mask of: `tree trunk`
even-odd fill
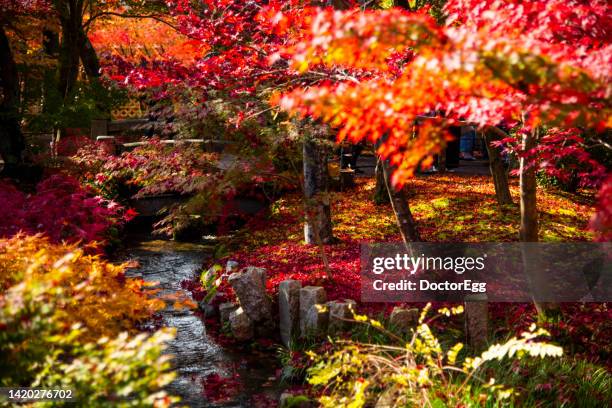
[[[412,215],[405,189],[397,189],[392,185],[391,178],[393,169],[390,165],[388,160],[384,160],[380,159],[385,184],[387,191],[402,239],[407,249],[410,247],[408,243],[421,241],[420,235],[415,221]],[[385,142],[388,136],[384,134],[375,144],[376,150]]]
[[[375,191],[373,199],[374,203],[378,205],[389,203],[389,194],[386,185],[382,160],[378,156],[375,170],[375,174],[376,182]]]
[[[4,162],[3,174],[10,175],[23,163],[23,152],[25,148],[25,139],[21,131],[19,111],[19,77],[17,67],[11,51],[9,42],[3,27],[0,27],[0,82],[2,85],[2,99],[0,102],[0,154]]]
[[[101,73],[99,60],[95,50],[88,37],[81,27],[80,33],[82,46],[80,50],[80,58],[84,68],[86,74],[90,81],[97,80],[99,79]]]
[[[62,98],[67,102],[70,95],[71,95],[77,80],[80,63],[81,51],[84,47],[83,41],[82,14],[82,2],[70,1],[62,1],[58,7],[62,32],[62,38],[59,57],[59,73],[58,90]]]
[[[488,336],[488,304],[486,294],[473,294],[466,296],[464,304],[465,316],[465,327],[467,342],[475,351],[480,352],[486,349]]]
[[[538,252],[531,243],[538,242],[538,216],[536,198],[536,173],[534,165],[529,166],[528,159],[524,157],[520,159],[520,187],[521,197],[520,206],[521,214],[520,241],[526,244],[522,246],[522,258],[525,272],[531,283],[532,291],[534,295],[534,303],[540,320],[547,320],[556,319],[560,313],[558,303],[551,302],[548,290],[548,279],[544,272],[545,268],[539,264]],[[534,148],[539,137],[539,127],[523,135],[522,150],[526,152]]]
[[[303,168],[304,182],[305,208],[307,215],[304,230],[305,240],[307,244],[317,244],[318,239],[323,243],[329,243],[333,241],[330,204],[328,195],[327,184],[327,156],[321,140],[317,140],[317,132],[312,131],[311,126],[307,126],[311,129],[306,129],[303,145]]]
[[[524,157],[520,159],[520,211],[521,215],[520,238],[521,242],[538,242],[538,216],[536,200],[536,174],[534,166],[529,166],[528,159]],[[523,136],[522,143],[522,148],[523,152],[534,149],[538,135],[536,129],[532,132],[527,133]]]
[[[408,246],[410,242],[417,242],[421,240],[416,223],[412,215],[406,193],[405,188],[397,189],[391,184],[391,176],[392,170],[387,160],[383,160],[382,164],[386,186],[388,191],[389,198],[391,202],[393,211],[396,217],[397,222],[403,242]]]
[[[99,82],[101,74],[101,69],[98,56],[86,33],[81,28],[82,45],[80,53],[80,58],[88,79],[91,83],[95,83]],[[96,107],[99,112],[99,116],[95,119],[111,119],[111,112],[108,106],[97,102]]]
[[[483,134],[489,158],[490,171],[492,175],[495,188],[496,197],[499,205],[501,206],[511,204],[513,203],[509,187],[508,176],[501,157],[501,149],[492,145],[491,143],[501,139],[506,136],[499,128],[489,127],[484,129]]]

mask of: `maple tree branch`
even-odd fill
[[[607,148],[608,149],[612,150],[612,145],[606,142],[600,138],[594,138],[595,141],[598,142],[598,143],[590,147],[601,146],[603,146]]]
[[[100,17],[109,16],[113,16],[123,18],[149,19],[152,19],[168,26],[174,30],[184,35],[189,36],[181,32],[180,29],[173,24],[165,20],[158,15],[154,14],[145,15],[135,14],[126,14],[115,12],[106,11],[96,14],[90,17],[88,21],[83,25],[84,28],[89,26],[94,20]]]

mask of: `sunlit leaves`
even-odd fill
[[[52,319],[68,327],[75,323],[81,323],[87,330],[84,335],[89,338],[96,338],[101,335],[113,335],[132,328],[135,323],[149,317],[164,306],[164,302],[153,297],[153,292],[142,279],[126,278],[124,266],[111,264],[98,257],[84,254],[82,250],[73,245],[52,244],[41,236],[31,237],[19,235],[10,240],[0,240],[0,269],[4,272],[0,277],[0,288],[6,289],[19,283],[21,292],[34,290],[29,286],[48,285],[64,292],[69,296],[55,297],[44,292],[48,299],[40,298],[40,302],[47,302],[56,306],[53,311]]]
[[[445,116],[446,123],[442,122],[436,126],[445,126],[460,118],[481,125],[514,124],[524,120],[523,126],[592,127],[601,130],[609,123],[610,111],[608,74],[602,72],[601,63],[610,69],[610,47],[606,24],[609,18],[608,8],[601,1],[567,2],[563,1],[518,3],[498,0],[483,1],[448,1],[449,25],[437,27],[432,19],[400,10],[331,12],[322,10],[315,17],[308,33],[292,49],[294,67],[305,70],[312,61],[332,68],[340,66],[355,70],[368,70],[369,76],[340,83],[295,90],[274,101],[287,110],[322,118],[340,129],[340,137],[348,136],[351,140],[378,140],[388,135],[379,153],[401,163],[396,175],[398,184],[408,178],[420,160],[437,152],[435,147],[444,145],[438,131],[426,132],[431,144],[410,146],[411,128],[417,117],[434,111]],[[388,61],[391,54],[412,48],[416,55],[400,69],[390,69]],[[580,27],[563,21],[580,16],[587,20]]]
[[[357,407],[368,406],[381,401],[388,401],[390,406],[422,406],[435,399],[442,406],[455,406],[466,400],[469,391],[466,387],[481,387],[486,394],[484,398],[495,402],[518,395],[518,391],[503,386],[488,374],[485,366],[492,360],[530,358],[558,357],[562,355],[562,348],[537,339],[548,335],[544,330],[533,328],[519,339],[514,338],[503,344],[493,346],[479,357],[471,358],[460,354],[464,347],[461,343],[443,347],[437,336],[425,322],[412,329],[408,341],[401,347],[393,342],[385,344],[374,344],[348,340],[336,340],[331,343],[331,349],[319,354],[309,353],[314,363],[308,370],[309,382],[324,393],[318,401],[325,407]],[[356,319],[361,324],[371,324],[368,319]],[[420,314],[426,315],[430,305]]]
[[[164,306],[162,301],[152,298],[152,293],[143,281],[126,277],[124,266],[115,266],[95,256],[88,256],[75,246],[54,244],[39,236],[34,237],[18,236],[10,240],[0,240],[0,361],[0,386],[18,385],[72,389],[79,404],[86,406],[168,406],[177,401],[162,390],[175,377],[170,371],[169,357],[161,354],[175,334],[170,330],[164,330],[151,334],[136,334],[136,325]]]

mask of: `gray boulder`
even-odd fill
[[[233,303],[229,302],[226,302],[219,305],[219,309],[220,321],[223,324],[228,321],[229,321],[229,315],[239,307]]]
[[[228,281],[232,287],[238,298],[240,305],[251,321],[256,322],[260,322],[270,318],[272,314],[271,302],[266,292],[266,272],[264,268],[248,267],[237,273],[233,273],[229,276]]]

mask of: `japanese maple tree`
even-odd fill
[[[145,35],[141,27],[103,27],[93,32],[92,38],[101,55],[109,74],[113,78],[141,89],[154,89],[157,97],[173,99],[188,95],[187,103],[201,107],[204,112],[209,109],[207,103],[213,100],[225,100],[230,112],[229,121],[237,127],[248,121],[262,124],[273,123],[276,119],[270,115],[269,97],[273,91],[291,89],[297,86],[305,86],[347,77],[346,73],[322,66],[312,68],[307,72],[300,73],[289,65],[288,56],[282,52],[287,45],[296,43],[308,25],[311,17],[317,10],[300,1],[256,1],[214,0],[196,3],[181,0],[169,2],[171,23],[178,33],[156,42],[155,38]],[[298,125],[300,131],[294,132],[295,122],[286,133],[305,137],[304,154],[313,157],[304,161],[305,195],[318,208],[313,216],[320,220],[319,233],[323,241],[332,240],[328,204],[320,192],[324,189],[320,170],[326,155],[319,153],[315,141],[326,137],[325,127],[311,123]],[[315,241],[314,235],[307,226],[306,242]],[[110,38],[121,39],[119,47]],[[136,41],[144,36],[146,41]],[[259,141],[263,147],[267,143]]]
[[[240,2],[229,0],[210,0],[197,5],[185,0],[168,2],[173,25],[183,35],[179,42],[149,55],[112,53],[114,77],[142,87],[185,86],[201,90],[200,100],[224,95],[236,104],[236,124],[267,111],[266,96],[280,90],[285,95],[272,101],[286,109],[322,119],[339,129],[338,139],[356,142],[366,139],[379,144],[378,152],[395,167],[393,182],[400,186],[419,165],[426,165],[441,151],[449,137],[445,129],[462,119],[486,129],[500,124],[517,129],[516,138],[503,140],[517,151],[522,161],[522,186],[523,240],[537,240],[537,213],[535,207],[535,171],[538,166],[561,175],[554,165],[559,157],[570,156],[588,164],[581,177],[599,182],[606,171],[585,153],[586,139],[597,138],[609,125],[610,12],[605,1],[448,1],[445,7],[446,23],[442,26],[423,9],[414,13],[404,9],[370,10],[354,6],[342,12],[330,7],[318,8],[300,1]],[[438,119],[424,122],[415,134],[409,131],[420,116],[432,112],[444,112]]]
[[[518,130],[522,194],[521,207],[522,219],[521,238],[527,241],[537,241],[537,214],[535,204],[535,165],[547,165],[547,160],[533,160],[540,155],[577,155],[585,160],[583,133],[576,129],[589,129],[595,136],[610,126],[610,88],[609,76],[612,54],[609,4],[604,1],[517,1],[501,0],[475,1],[451,0],[446,4],[447,24],[439,25],[425,12],[412,13],[396,8],[390,10],[361,12],[321,10],[313,19],[309,31],[300,42],[286,48],[296,69],[307,70],[312,64],[363,70],[369,73],[369,77],[295,90],[276,100],[283,108],[323,119],[341,129],[338,136],[355,142],[366,139],[375,142],[386,136],[378,151],[395,165],[394,182],[400,185],[411,177],[419,164],[431,162],[433,155],[441,151],[448,136],[444,129],[462,119],[484,128],[503,123]],[[443,116],[428,122],[414,136],[408,131],[419,117],[430,112],[444,112]],[[601,166],[591,162],[593,171],[600,179],[604,171]],[[545,129],[553,129],[551,138],[542,137]]]

